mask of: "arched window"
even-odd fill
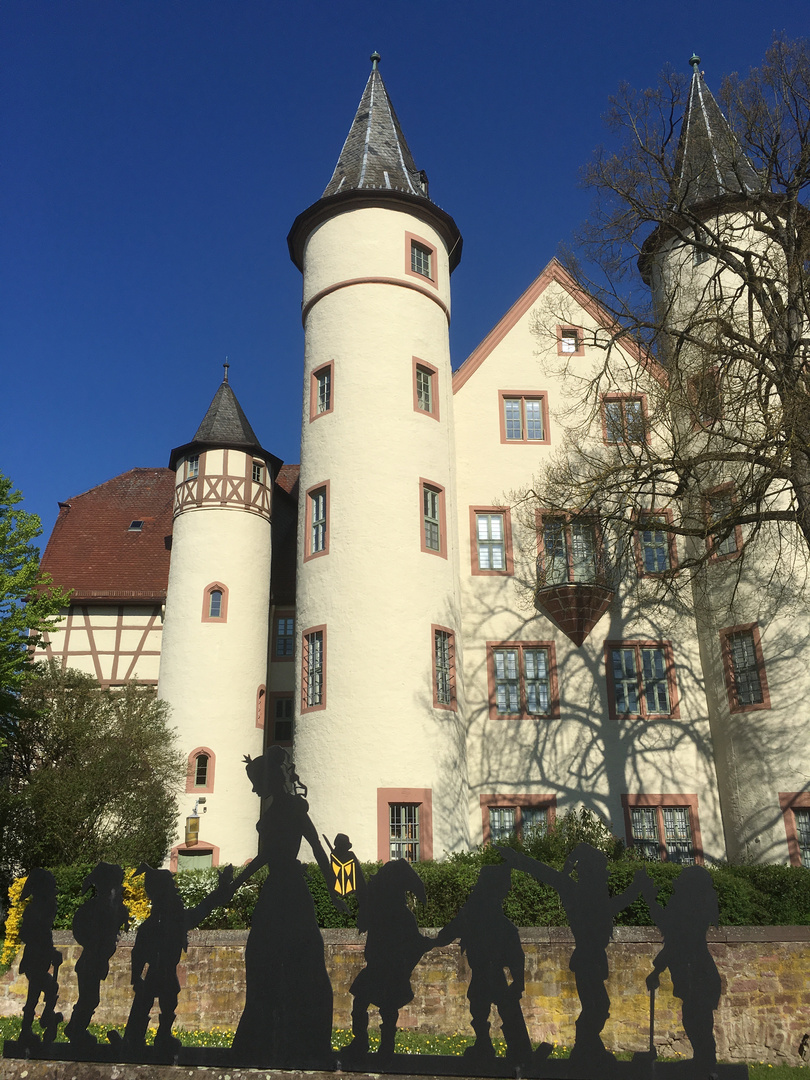
[[[228,593],[227,587],[221,582],[217,581],[209,584],[204,591],[202,613],[202,622],[227,622]]]
[[[194,749],[188,756],[186,787],[186,793],[199,795],[214,792],[215,755],[209,747],[200,746]]]

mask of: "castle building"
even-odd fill
[[[734,625],[717,625],[723,568],[694,611],[639,604],[636,584],[677,563],[682,546],[650,522],[639,524],[635,580],[612,581],[602,567],[599,517],[541,511],[528,521],[511,500],[578,424],[598,446],[635,441],[663,366],[626,338],[615,346],[628,379],[610,387],[590,413],[580,388],[599,359],[590,344],[612,321],[553,259],[459,367],[450,357],[451,276],[461,257],[462,238],[451,216],[430,199],[426,174],[417,169],[373,55],[373,67],[336,167],[322,197],[297,217],[288,237],[291,259],[303,276],[304,353],[301,465],[284,464],[263,448],[225,375],[193,439],[171,451],[168,468],[134,469],[62,504],[42,565],[73,597],[39,654],[115,686],[137,676],[169,702],[188,770],[171,867],[245,861],[255,853],[258,806],[241,761],[273,744],[292,747],[318,832],[347,833],[361,859],[429,859],[544,825],[569,808],[592,807],[647,856],[687,862],[727,858],[800,863],[810,859],[810,802],[795,688],[803,678],[800,649],[786,650],[807,632],[761,604],[755,581],[740,591],[749,616]],[[677,159],[688,197],[729,230],[745,229],[745,199],[759,179],[729,162],[730,130],[696,66]],[[709,272],[663,234],[650,240],[641,268],[654,291],[677,277],[685,287]],[[200,817],[199,838],[183,833],[187,816]]]

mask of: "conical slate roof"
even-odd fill
[[[248,449],[260,449],[260,444],[227,380],[224,380],[218,389],[192,441],[216,446],[241,447]]]
[[[352,190],[373,190],[384,189],[404,192],[427,199],[427,177],[416,166],[404,136],[398,119],[378,69],[379,55],[375,53],[371,57],[373,66],[359,105],[333,174],[323,194],[324,197]]]
[[[235,449],[259,456],[267,462],[275,477],[283,462],[262,447],[228,382],[227,363],[225,376],[193,438],[190,442],[172,450],[169,463],[170,469],[175,469],[181,456],[188,453],[210,449]]]
[[[726,118],[706,85],[702,74],[699,70],[700,58],[695,55],[690,60],[693,72],[676,158],[676,177],[673,194],[679,205],[688,207],[714,200],[726,195],[749,195],[762,189],[762,184],[756,171],[742,150]]]

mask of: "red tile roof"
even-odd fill
[[[289,494],[297,496],[296,486],[298,481],[300,470],[300,464],[283,464],[280,469],[276,478],[276,484]]]
[[[169,468],[135,468],[60,504],[60,511],[42,560],[42,569],[51,575],[56,584],[74,590],[73,600],[99,600],[107,602],[136,599],[165,600],[168,579],[175,475]],[[141,531],[128,531],[134,520],[144,522]]]

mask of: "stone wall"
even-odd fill
[[[708,941],[722,978],[722,998],[715,1019],[720,1059],[802,1064],[802,1040],[810,1031],[810,927],[728,928],[711,931]],[[235,1028],[244,1003],[244,931],[195,931],[190,936],[189,950],[178,970],[182,987],[176,1025],[187,1029]],[[572,1045],[579,1004],[568,962],[572,947],[570,931],[560,928],[528,928],[520,931],[526,955],[526,990],[522,1004],[532,1039]],[[661,940],[655,929],[618,927],[609,951],[611,1014],[603,1034],[610,1050],[645,1050],[649,1043],[649,998],[644,983]],[[416,999],[400,1013],[400,1026],[430,1033],[470,1032],[466,993],[470,972],[457,944],[427,953],[411,978]],[[334,1027],[350,1027],[351,996],[348,989],[363,964],[363,939],[353,930],[324,930],[327,964],[335,991]],[[124,1024],[131,1001],[129,961],[133,937],[122,938],[103,989],[96,1021],[107,1024]],[[680,1007],[665,971],[655,1003],[655,1041],[660,1055],[691,1055],[680,1024]],[[73,967],[80,951],[69,932],[54,934],[64,958],[60,974],[60,1008],[67,1017],[77,992]],[[0,1015],[20,1015],[27,988],[26,979],[17,972],[17,961],[0,982]]]

